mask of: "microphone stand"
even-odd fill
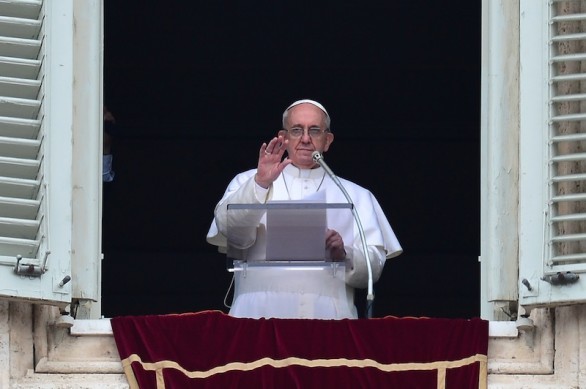
[[[372,318],[372,314],[374,299],[372,270],[369,253],[366,241],[364,230],[357,211],[350,196],[345,189],[338,178],[329,167],[323,158],[322,154],[318,151],[313,151],[312,156],[313,160],[323,168],[342,192],[348,203],[352,205],[351,210],[359,231],[363,251],[365,256],[368,274],[368,287],[367,291],[366,314],[366,318]]]

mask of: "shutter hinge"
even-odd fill
[[[556,286],[561,285],[567,285],[572,284],[577,282],[580,276],[569,271],[564,273],[560,272],[554,275],[549,275],[542,277],[542,280],[547,282],[552,285]]]
[[[18,254],[16,258],[16,263],[14,269],[14,273],[17,275],[32,277],[39,277],[43,275],[47,270],[46,265],[48,256],[50,253],[50,251],[46,251],[45,256],[43,260],[42,265],[26,264],[21,264],[22,256]]]

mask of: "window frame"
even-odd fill
[[[42,179],[41,189],[44,193],[41,209],[46,228],[41,231],[41,258],[26,261],[44,270],[33,276],[15,274],[16,258],[12,261],[6,260],[0,264],[0,299],[57,305],[63,310],[73,302],[82,307],[79,318],[100,318],[101,264],[102,139],[103,105],[103,1],[45,0],[40,2],[7,4],[11,11],[27,13],[31,6],[41,7],[39,18],[42,22],[40,58],[42,62],[38,78],[42,83],[39,99],[42,103],[40,111],[42,145],[40,153],[42,160],[40,175]],[[48,251],[46,269],[40,266],[44,260],[43,250]]]

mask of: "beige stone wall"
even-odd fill
[[[128,388],[114,340],[110,331],[91,332],[75,335],[69,326],[61,324],[60,315],[57,309],[53,307],[14,302],[0,301],[0,388],[36,389],[55,388],[63,389],[84,388],[117,389]]]
[[[128,388],[108,320],[76,321],[73,327],[62,326],[58,310],[52,307],[0,301],[0,388],[38,389],[45,388],[106,388],[117,389]],[[586,388],[586,305],[534,310],[530,315],[534,328],[518,331],[514,322],[491,323],[489,347],[489,389]]]
[[[577,305],[550,309],[537,309],[532,312],[530,317],[533,321],[535,328],[525,331],[520,331],[517,337],[492,337],[489,342],[489,376],[488,381],[490,389],[533,389],[548,388],[553,389],[586,388],[586,305]]]

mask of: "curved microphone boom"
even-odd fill
[[[318,151],[314,151],[312,154],[313,161],[321,166],[343,193],[348,203],[352,205],[351,210],[358,228],[361,240],[363,252],[364,252],[368,274],[368,290],[367,297],[366,316],[371,319],[372,316],[372,307],[374,298],[373,287],[373,281],[372,270],[369,253],[366,241],[364,230],[357,211],[350,196],[338,178],[333,172],[323,158],[323,155]]]

